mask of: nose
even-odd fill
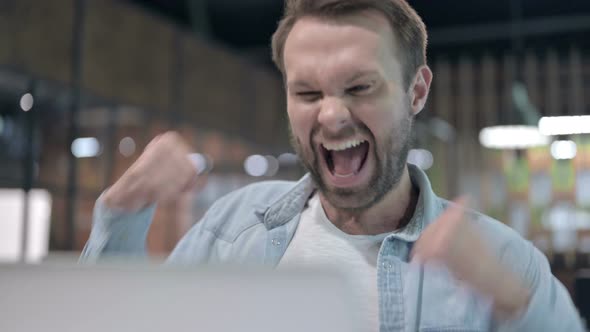
[[[322,102],[321,109],[318,115],[318,122],[327,133],[332,134],[339,134],[342,130],[351,126],[352,120],[350,111],[342,100],[333,97],[323,99]]]

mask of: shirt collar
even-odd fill
[[[412,218],[406,227],[393,233],[390,237],[408,242],[412,242],[416,241],[424,228],[429,223],[437,216],[441,208],[439,200],[434,193],[427,175],[420,169],[414,165],[408,164],[409,173],[413,184],[419,188],[419,198]],[[317,189],[309,174],[307,174],[294,184],[292,188],[273,202],[257,209],[257,213],[262,219],[268,230],[282,225],[293,219],[296,215],[302,212],[305,207],[310,196]]]
[[[396,239],[407,242],[415,242],[419,237],[422,232],[427,225],[434,220],[439,213],[440,209],[440,201],[433,191],[429,180],[425,172],[413,164],[408,164],[409,173],[413,184],[419,188],[419,196],[414,213],[414,214],[408,224],[403,228],[391,234],[387,239]]]

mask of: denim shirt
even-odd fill
[[[409,252],[424,228],[435,220],[451,203],[436,196],[425,173],[409,164],[411,180],[419,188],[420,194],[414,215],[406,227],[387,236],[381,245],[377,265],[380,319],[380,331],[534,331],[569,332],[583,331],[581,320],[564,286],[552,276],[548,262],[543,254],[506,225],[474,211],[467,211],[468,220],[473,223],[488,246],[500,261],[524,281],[531,291],[531,298],[526,310],[510,320],[496,320],[492,314],[492,303],[482,295],[460,283],[445,267],[434,264],[417,265],[409,262]],[[316,190],[310,176],[306,175],[297,182],[277,181],[256,183],[233,192],[215,202],[202,219],[191,228],[181,240],[168,258],[168,262],[191,265],[206,264],[244,264],[276,267],[286,250],[296,230],[301,214],[311,194]],[[155,205],[134,213],[125,213],[106,208],[99,197],[95,207],[92,231],[80,258],[81,262],[95,262],[100,258],[125,255],[145,256],[146,237],[153,217]]]

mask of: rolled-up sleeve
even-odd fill
[[[505,332],[512,331],[533,331],[537,332],[548,331],[554,332],[558,331],[577,332],[585,331],[579,314],[572,301],[566,288],[552,275],[549,264],[545,256],[528,241],[519,241],[505,251],[504,263],[513,268],[529,288],[531,296],[528,307],[517,318],[508,321],[496,322],[497,331]]]
[[[146,256],[146,238],[154,215],[155,205],[150,206],[133,213],[129,213],[109,208],[105,206],[100,196],[94,207],[93,216],[92,229],[88,240],[83,250],[79,260],[80,263],[89,263],[96,262],[100,257],[111,256]]]

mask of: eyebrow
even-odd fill
[[[286,83],[289,88],[299,88],[312,89],[312,87],[306,82],[301,80],[297,80],[295,81]]]
[[[354,81],[360,79],[358,78],[371,77],[378,76],[379,74],[379,72],[375,70],[364,70],[356,73],[347,80],[347,83],[350,83]]]

